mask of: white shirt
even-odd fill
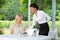
[[[37,13],[37,17],[34,13],[33,18],[32,26],[30,27],[34,28],[33,27],[36,23],[37,22],[40,24],[46,23],[46,22],[50,21],[51,17],[48,15],[43,11],[38,10]]]
[[[24,28],[25,28],[23,24],[19,25],[21,26],[19,28],[18,25],[15,23],[14,23],[9,27],[13,27],[14,29],[14,30],[13,34],[20,34],[24,32]]]

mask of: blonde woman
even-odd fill
[[[13,34],[21,34],[26,33],[26,28],[22,23],[22,16],[20,15],[16,15],[15,20],[15,21],[10,27],[10,33]]]

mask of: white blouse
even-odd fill
[[[37,17],[34,13],[33,18],[32,26],[30,27],[34,28],[33,27],[36,23],[37,22],[40,24],[46,23],[46,22],[50,21],[51,17],[44,12],[45,11],[38,10],[37,13]]]
[[[23,24],[20,25],[20,27],[16,24],[15,23],[11,25],[12,28],[13,26],[14,30],[13,34],[20,34],[24,32],[24,28],[25,28]]]

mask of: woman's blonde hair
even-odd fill
[[[21,17],[22,20],[22,15],[20,14],[15,15]],[[15,17],[15,22],[17,19],[17,17]]]

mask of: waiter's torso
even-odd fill
[[[39,11],[38,9],[37,13],[37,17],[35,14],[33,16],[34,20],[40,24],[48,22],[47,21],[47,19],[43,11]]]

